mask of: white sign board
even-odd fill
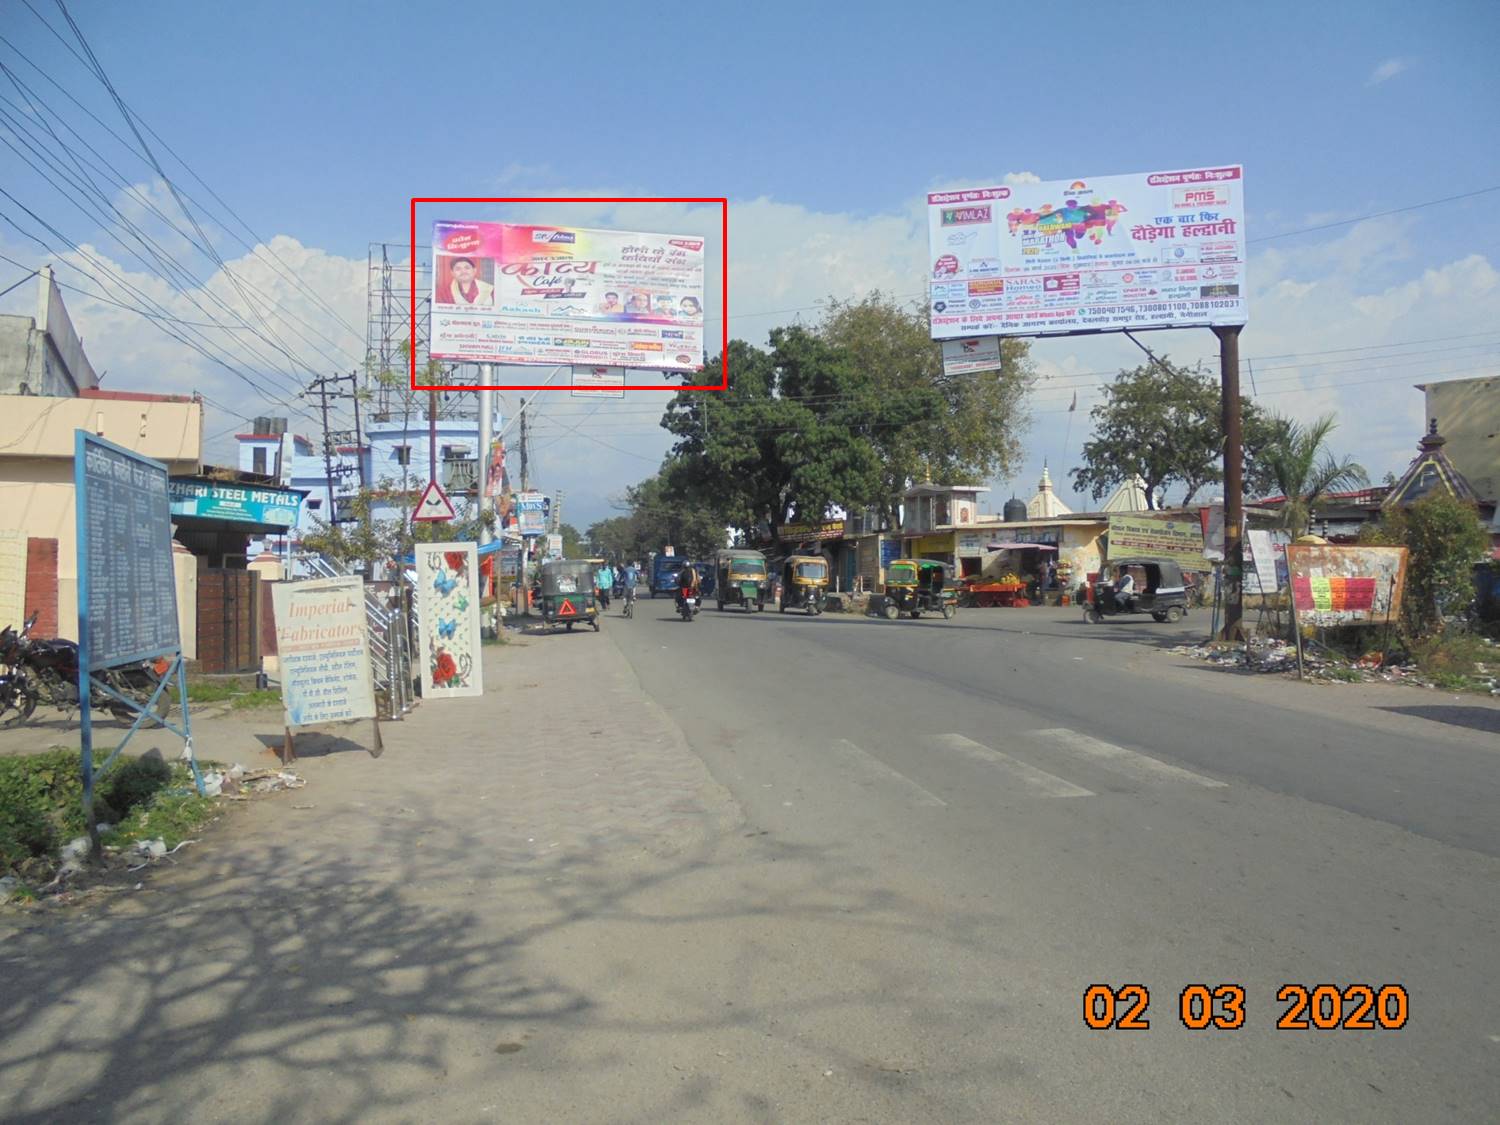
[[[1001,366],[1000,338],[992,337],[970,337],[942,341],[942,353],[944,373],[949,376],[999,370]]]
[[[561,533],[549,533],[546,537],[546,548],[545,557],[549,559],[561,559],[563,554],[563,541]]]
[[[456,513],[451,501],[439,484],[435,481],[430,481],[412,513],[412,520],[419,522],[447,522],[456,518]]]
[[[1243,167],[1241,165],[929,193],[929,280],[933,338],[945,340],[988,335],[1016,336],[1247,323]]]
[[[572,371],[573,379],[572,396],[577,397],[588,397],[625,398],[625,369],[621,367],[574,367]]]
[[[283,702],[287,727],[294,728],[317,724],[375,717],[363,581],[357,576],[272,583],[272,593]]]
[[[415,549],[422,686],[423,699],[475,696],[483,694],[480,607],[477,547],[473,542],[459,543],[418,544]]]
[[[602,365],[692,372],[703,364],[705,237],[570,227],[445,220],[434,223],[430,354],[435,357],[468,361],[531,365]]]
[[[1245,593],[1255,595],[1268,595],[1276,593],[1285,583],[1285,550],[1289,537],[1284,533],[1261,529],[1252,529],[1247,532],[1245,543],[1246,567],[1243,574],[1242,585]]]

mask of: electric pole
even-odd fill
[[[520,413],[520,442],[521,464],[521,489],[523,493],[529,490],[528,448],[527,420],[524,406]]]

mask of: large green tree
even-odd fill
[[[1145,482],[1148,506],[1160,509],[1169,490],[1182,489],[1182,504],[1190,504],[1211,486],[1223,482],[1223,435],[1220,379],[1199,365],[1188,367],[1174,365],[1164,358],[1121,372],[1104,391],[1104,400],[1091,410],[1092,436],[1084,444],[1081,465],[1069,470],[1075,487],[1100,500],[1118,486],[1138,475]],[[1283,425],[1270,418],[1250,400],[1241,397],[1244,491],[1251,496],[1262,492],[1271,480],[1264,463],[1265,451],[1283,436]]]
[[[1001,370],[951,378],[943,372],[940,347],[932,341],[925,310],[902,305],[877,293],[856,302],[832,302],[819,326],[773,329],[768,352],[734,340],[726,353],[731,387],[724,393],[682,391],[669,405],[661,423],[678,438],[661,476],[669,495],[709,508],[725,524],[775,533],[784,523],[821,520],[834,505],[852,510],[875,509],[893,519],[905,488],[926,469],[951,483],[974,483],[1013,469],[1020,455],[1019,436],[1025,425],[1024,394],[1033,377],[1024,342],[1006,341]]]

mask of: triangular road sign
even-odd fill
[[[561,604],[558,612],[560,616],[575,616],[577,611],[570,600],[565,599]]]
[[[412,515],[413,522],[441,522],[455,520],[456,512],[450,500],[436,481],[430,481]]]

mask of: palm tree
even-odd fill
[[[1330,435],[1337,426],[1334,415],[1328,414],[1305,426],[1289,419],[1272,416],[1272,424],[1280,431],[1262,455],[1270,476],[1285,499],[1283,510],[1283,528],[1295,536],[1306,532],[1313,505],[1318,499],[1336,490],[1368,486],[1367,471],[1349,456],[1337,458],[1324,447]]]

